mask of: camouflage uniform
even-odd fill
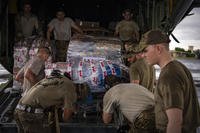
[[[132,20],[130,21],[123,20],[119,22],[116,26],[115,31],[119,33],[119,37],[123,43],[122,42],[121,49],[122,55],[126,54],[127,51],[129,46],[132,45],[136,46],[138,43],[138,41],[136,37],[136,31],[138,35],[139,29],[139,25],[138,27],[137,23]],[[125,64],[127,65],[128,62],[127,61],[125,57],[124,60],[123,58]],[[134,36],[135,34],[135,38]]]
[[[18,109],[16,109],[14,113],[14,117],[18,127],[18,133],[28,133],[26,132],[31,133],[51,133],[51,126],[49,122],[48,121],[48,115],[43,113],[33,114],[35,113],[29,113],[22,111]]]
[[[108,90],[104,96],[103,101],[103,110],[105,113],[114,114],[115,110],[120,110],[120,111],[130,124],[132,128],[131,128],[130,132],[134,130],[134,133],[136,130],[140,133],[139,131],[141,131],[145,130],[145,131],[149,130],[148,126],[149,125],[145,123],[151,123],[155,122],[154,118],[155,119],[153,111],[154,103],[154,98],[153,93],[150,92],[150,91],[143,87],[137,84],[123,83],[125,84],[119,84],[115,86]],[[148,109],[152,109],[151,114],[153,114],[153,116],[146,115],[144,116],[142,112],[145,110],[150,110]],[[155,123],[153,126],[155,127]]]
[[[119,37],[122,41],[129,42],[137,42],[136,35],[136,31],[138,34],[139,30],[139,27],[133,20],[129,21],[124,20],[120,21],[117,25],[115,30],[119,33]],[[135,38],[134,36],[135,34]]]
[[[75,87],[72,81],[67,78],[66,78],[62,76],[58,77],[54,77],[46,78],[37,83],[37,84],[28,91],[26,95],[21,98],[15,110],[15,119],[18,126],[18,131],[24,132],[35,133],[51,133],[52,121],[48,119],[48,112],[52,113],[52,112],[51,108],[56,109],[56,107],[60,107],[64,106],[64,108],[71,109],[73,109],[77,98]]]

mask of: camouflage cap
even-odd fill
[[[139,44],[143,49],[149,45],[153,45],[163,43],[168,43],[166,44],[170,43],[170,41],[169,36],[165,33],[158,29],[154,30],[151,30],[142,35],[142,37]]]
[[[52,70],[53,71],[49,74],[52,76],[58,77],[62,75],[62,72],[60,70],[56,69]]]
[[[125,58],[129,58],[136,54],[141,53],[145,46],[143,45],[137,45],[135,46],[130,46],[127,51],[127,52],[124,56]]]
[[[71,80],[72,80],[70,74],[67,72],[62,72],[61,70],[57,69],[53,69],[51,73],[50,72],[50,76],[55,77],[59,77],[64,76]]]

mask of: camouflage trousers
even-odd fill
[[[16,122],[18,130],[18,133],[51,133],[51,127],[49,123],[48,122],[48,116],[43,113],[38,114],[25,112],[17,109],[15,109],[14,116],[14,118]]]
[[[130,124],[130,128],[129,133],[158,133],[157,128],[156,130],[155,118],[154,107],[152,107],[148,109],[141,112],[136,118],[132,124]]]
[[[144,129],[137,129],[133,127],[131,127],[128,133],[160,133],[162,132],[158,132],[155,128],[154,130],[150,129],[152,130]],[[164,133],[163,131],[162,133]]]
[[[53,49],[52,47],[53,53],[53,62],[66,62],[67,54],[69,43],[69,41],[57,40],[56,39],[55,44],[52,45]]]

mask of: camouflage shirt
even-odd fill
[[[72,109],[73,109],[74,106],[77,98],[75,87],[72,81],[65,77],[61,76],[62,77],[54,77],[46,78],[37,83],[37,84],[28,91],[26,95],[21,98],[19,103],[23,104],[24,105],[29,105],[33,107],[41,107],[45,109],[46,108],[53,106],[61,106],[65,108]]]

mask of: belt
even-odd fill
[[[35,108],[30,106],[18,104],[16,107],[16,109],[17,109],[30,113],[43,113],[44,111],[44,109],[40,108]]]

